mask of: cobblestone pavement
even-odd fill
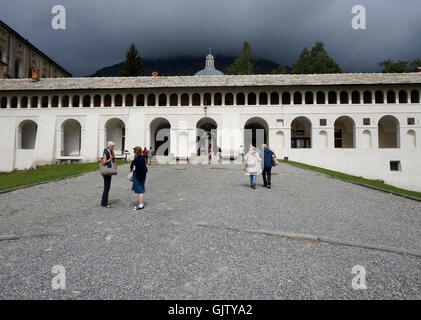
[[[111,299],[132,298],[147,299],[374,299],[421,299],[421,257],[313,241],[284,238],[246,231],[253,230],[297,233],[328,237],[339,241],[397,248],[421,252],[421,203],[411,200],[333,179],[321,174],[282,164],[274,169],[273,188],[269,190],[259,186],[255,191],[248,187],[248,178],[239,166],[150,166],[146,185],[146,209],[134,212],[136,198],[127,179],[128,165],[119,167],[119,175],[112,179],[110,198],[113,209],[104,209],[99,206],[103,180],[97,171],[77,177],[23,189],[0,195],[0,236],[17,235],[19,240],[0,240],[0,298],[25,299]],[[353,290],[352,285],[352,269],[356,264],[366,267],[367,290]],[[66,290],[52,290],[53,265],[63,265],[66,271]]]

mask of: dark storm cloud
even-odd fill
[[[421,1],[416,0],[225,0],[61,0],[6,0],[2,5],[0,18],[75,75],[88,75],[102,67],[123,61],[125,51],[131,42],[135,43],[144,57],[164,57],[169,56],[206,54],[209,46],[215,53],[239,55],[243,40],[249,40],[256,55],[281,63],[291,65],[305,46],[312,46],[315,41],[323,41],[328,51],[346,72],[376,71],[378,62],[389,57],[403,59],[421,58],[421,21],[419,17]],[[56,4],[64,5],[67,11],[67,31],[51,29],[51,8]],[[351,29],[352,7],[359,3],[367,8],[367,30],[355,30]]]

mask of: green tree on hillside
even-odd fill
[[[330,57],[326,51],[322,42],[316,42],[310,51],[306,46],[302,51],[297,61],[293,65],[291,73],[296,74],[311,74],[334,73],[341,73],[343,72],[337,63]]]
[[[142,60],[134,44],[131,44],[126,54],[126,59],[124,62],[120,71],[120,76],[128,77],[132,77],[141,76],[145,75],[145,72]]]
[[[278,68],[272,70],[272,74],[288,74],[289,71],[288,70],[285,65],[280,64],[278,67]]]
[[[236,59],[232,65],[228,68],[227,73],[227,74],[232,75],[247,75],[254,74],[255,70],[254,64],[255,65],[257,61],[257,59],[253,54],[252,50],[248,42],[244,41],[243,45],[242,54],[239,58]]]
[[[390,58],[386,60],[379,63],[379,66],[382,67],[382,73],[404,73],[413,72],[417,66],[421,66],[421,59],[415,59],[411,62],[412,61],[398,60],[394,61],[394,60]]]

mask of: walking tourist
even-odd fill
[[[264,187],[271,188],[271,170],[274,165],[276,158],[275,154],[270,150],[266,144],[262,144],[262,158],[263,160],[262,165],[263,169],[262,174]]]
[[[113,150],[114,148],[114,144],[111,140],[107,144],[107,148],[105,148],[103,153],[102,164],[107,166],[108,168],[112,168],[112,163],[115,163],[115,155]],[[108,208],[112,208],[112,206],[108,204],[109,190],[110,190],[111,182],[111,175],[105,175],[103,176],[104,182],[104,186],[101,203],[101,206]]]
[[[130,169],[131,173],[133,171],[132,175],[133,181],[132,189],[137,195],[138,193],[139,203],[133,210],[139,210],[144,208],[144,201],[145,185],[146,175],[148,170],[146,166],[146,162],[144,157],[142,155],[142,149],[139,145],[133,149],[135,157],[131,164]]]
[[[250,175],[250,184],[251,188],[256,189],[256,180],[257,176],[261,171],[261,159],[254,146],[250,146],[248,152],[245,157],[245,167],[246,175]]]
[[[148,151],[148,156],[147,161],[148,159],[148,164],[151,164],[152,159],[153,155],[153,150],[151,146],[150,149]]]
[[[145,159],[147,163],[148,157],[148,151],[146,147],[145,147],[142,153],[142,155]]]
[[[241,145],[238,152],[239,154],[239,156],[243,162],[244,158],[244,149],[243,145]]]

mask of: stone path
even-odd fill
[[[145,299],[364,299],[421,299],[421,257],[312,241],[278,237],[267,233],[294,233],[322,236],[344,242],[357,242],[372,246],[399,248],[414,252],[421,252],[421,203],[415,201],[336,180],[321,174],[282,164],[274,169],[273,188],[269,190],[260,186],[254,191],[247,186],[248,180],[239,166],[151,166],[149,170],[146,188],[146,208],[142,211],[133,211],[136,199],[127,180],[128,166],[121,166],[111,185],[110,201],[115,209],[102,209],[99,205],[102,189],[102,179],[96,171],[79,177],[45,184],[0,195],[0,294],[0,298],[29,299],[69,298],[74,299],[134,298]],[[353,290],[351,269],[356,265],[365,266],[367,273],[367,290]],[[63,265],[66,271],[66,290],[52,290],[53,265]],[[4,235],[17,235],[19,239],[1,241]]]

